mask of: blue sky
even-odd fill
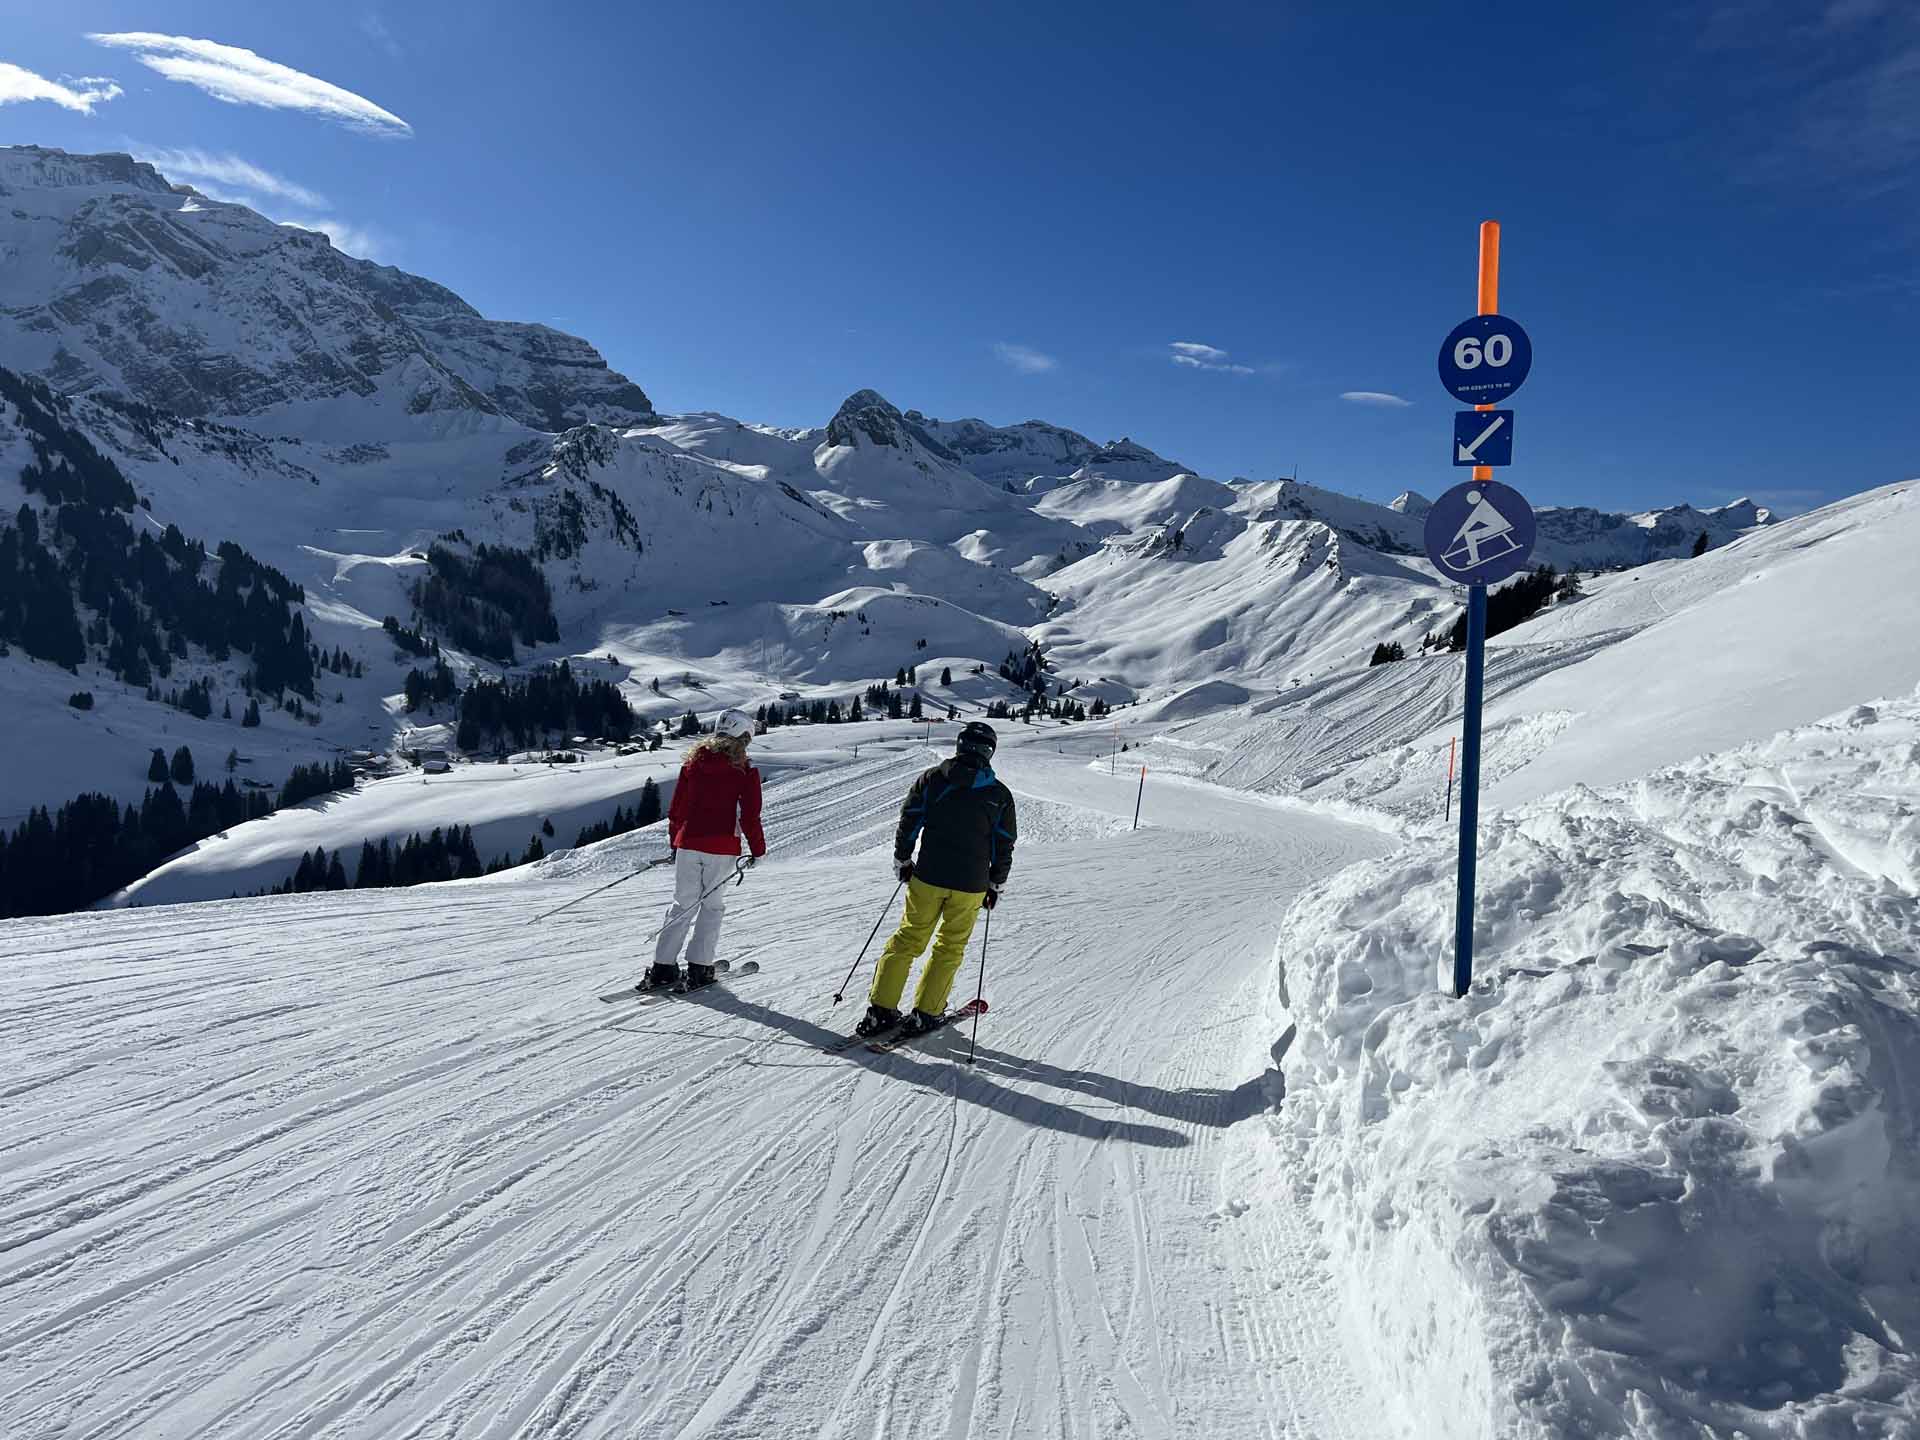
[[[1452,404],[1434,376],[1440,337],[1473,310],[1476,223],[1504,222],[1503,305],[1534,337],[1535,371],[1517,398],[1515,484],[1540,504],[1718,503],[1744,493],[1789,510],[1920,473],[1920,11],[1906,3],[1559,6],[1396,6],[919,4],[487,5],[5,4],[0,66],[0,141],[167,156],[172,177],[251,200],[277,218],[326,224],[349,249],[438,279],[493,316],[544,321],[586,336],[666,409],[709,409],[786,425],[819,424],[856,387],[941,417],[1046,418],[1106,439],[1125,434],[1218,478],[1286,475],[1374,498],[1447,487]],[[285,73],[181,42],[180,37],[250,50]]]

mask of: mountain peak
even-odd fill
[[[22,262],[8,271],[32,281],[20,292],[0,284],[0,350],[19,368],[46,375],[66,391],[117,395],[190,417],[244,417],[303,403],[356,400],[395,423],[426,412],[498,414],[555,433],[583,423],[635,424],[654,418],[648,397],[585,341],[541,325],[488,320],[444,286],[340,252],[320,233],[274,222],[244,205],[207,201],[189,187],[172,185],[154,166],[123,153],[78,155],[36,146],[0,147],[0,252]],[[279,339],[235,354],[226,326]]]
[[[1416,491],[1410,489],[1402,491],[1387,507],[1396,512],[1411,518],[1418,518],[1427,514],[1432,508],[1432,503],[1428,498]]]
[[[18,187],[53,189],[67,189],[86,186],[121,186],[165,196],[186,192],[189,187],[177,187],[168,182],[153,165],[121,152],[75,155],[58,148],[30,145],[0,146],[0,194]]]
[[[958,458],[951,449],[874,390],[864,388],[853,393],[843,403],[827,427],[826,442],[829,446],[857,446],[862,443],[908,451],[921,449],[949,463],[958,463]]]
[[[904,448],[900,430],[906,422],[902,412],[874,390],[863,388],[850,395],[838,409],[827,427],[827,444],[835,446],[856,446],[862,438],[874,445]]]

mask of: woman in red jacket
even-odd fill
[[[686,755],[669,807],[670,842],[676,851],[675,892],[647,980],[648,988],[676,984],[682,979],[678,959],[691,924],[692,938],[686,949],[688,989],[711,983],[716,978],[713,965],[725,904],[725,891],[740,854],[742,832],[750,849],[749,865],[766,854],[767,846],[761,823],[761,775],[748,762],[746,753],[754,732],[753,718],[736,708],[720,715],[713,734],[698,741]]]

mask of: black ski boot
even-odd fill
[[[900,1023],[901,1016],[898,1010],[870,1004],[865,1015],[855,1026],[855,1034],[864,1037],[872,1037],[891,1029]]]
[[[649,969],[648,973],[635,988],[639,990],[648,991],[672,988],[679,985],[683,978],[678,964],[664,964],[656,962]]]
[[[717,980],[716,966],[700,964],[689,964],[686,971],[685,989],[689,991],[711,985]]]
[[[941,1026],[943,1016],[920,1010],[916,1008],[908,1016],[902,1026],[902,1031],[905,1036],[912,1037],[923,1035]]]

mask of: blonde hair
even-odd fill
[[[703,736],[691,746],[683,760],[683,767],[690,765],[706,752],[720,753],[737,768],[745,769],[747,765],[746,755],[749,736],[726,736],[715,733]]]

